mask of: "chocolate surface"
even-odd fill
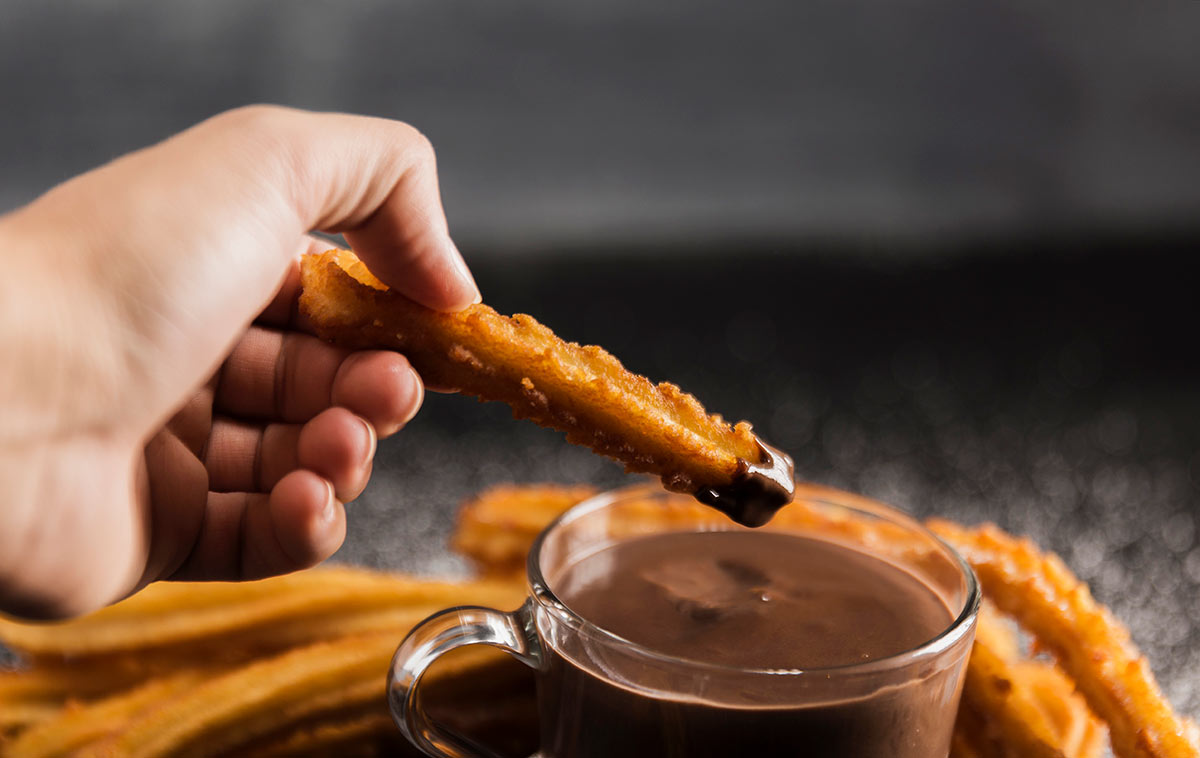
[[[758,439],[761,454],[759,461],[753,463],[740,459],[738,470],[732,482],[727,486],[702,488],[693,493],[697,500],[720,510],[736,522],[745,526],[754,527],[766,525],[779,509],[792,501],[794,492],[794,467],[792,458],[782,451]]]
[[[949,611],[937,595],[910,573],[871,555],[822,540],[775,532],[718,531],[669,533],[629,540],[575,563],[556,583],[561,598],[580,616],[617,635],[659,653],[707,663],[747,668],[798,669],[825,668],[877,659],[913,649],[936,636],[953,621]]]
[[[570,608],[605,629],[660,655],[729,667],[718,673],[654,656],[629,655],[612,645],[585,642],[560,650],[547,646],[544,673],[539,677],[543,756],[550,758],[677,756],[700,758],[734,755],[881,758],[944,758],[960,686],[954,668],[933,667],[921,676],[855,690],[863,685],[819,672],[814,690],[798,687],[799,676],[760,670],[826,668],[874,660],[920,646],[943,631],[952,621],[951,612],[931,589],[903,569],[856,550],[820,540],[778,533],[740,531],[663,534],[627,541],[582,559],[555,581],[557,594]]]

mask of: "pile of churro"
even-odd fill
[[[374,755],[382,746],[399,746],[384,700],[384,673],[399,639],[421,619],[448,605],[469,603],[509,607],[520,603],[524,588],[513,580],[437,581],[333,566],[251,583],[159,583],[124,601],[79,620],[51,625],[30,625],[0,619],[0,639],[23,658],[21,668],[0,673],[0,754],[7,758],[65,756],[321,756]],[[528,723],[534,717],[529,675],[526,669],[486,650],[464,650],[431,673],[431,698],[444,697],[455,706],[447,718],[469,730]]]
[[[8,758],[240,756],[267,757],[409,755],[386,711],[384,677],[391,655],[402,636],[426,615],[448,606],[467,603],[514,609],[525,595],[521,565],[534,538],[553,518],[593,492],[589,488],[536,485],[495,487],[468,501],[459,511],[452,545],[477,565],[479,578],[446,582],[335,566],[247,584],[158,584],[84,619],[49,626],[0,621],[0,640],[23,656],[22,668],[0,673],[0,754]],[[1057,558],[992,526],[969,528],[938,520],[929,525],[967,557],[980,578],[985,596],[950,753],[957,758],[1099,758],[1109,748],[1119,758],[1200,756],[1195,727],[1174,713],[1126,631]],[[536,713],[531,672],[496,651],[474,648],[460,651],[431,671],[429,695],[440,718],[515,757],[536,751]],[[801,484],[795,503],[778,514],[779,526],[800,528],[821,515],[803,506],[829,491]],[[647,503],[646,513],[628,517],[676,524],[707,516],[701,508]],[[884,545],[888,533],[855,536]]]

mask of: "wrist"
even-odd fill
[[[60,619],[81,615],[118,599],[141,575],[137,560],[144,554],[143,525],[138,523],[132,507],[131,477],[119,475],[133,465],[128,443],[95,435],[81,434],[58,440],[39,440],[32,445],[0,446],[0,494],[6,506],[0,510],[0,613],[31,619]]]

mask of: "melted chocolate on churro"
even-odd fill
[[[780,508],[792,501],[794,493],[794,468],[792,458],[782,451],[758,439],[761,456],[758,462],[738,461],[738,470],[732,482],[726,486],[701,488],[694,493],[696,499],[723,512],[737,523],[750,527],[766,525]]]

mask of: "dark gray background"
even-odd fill
[[[8,3],[0,10],[0,210],[16,206],[66,177],[228,107],[257,100],[402,118],[419,126],[436,143],[451,226],[493,306],[533,313],[571,339],[603,344],[640,372],[678,382],[726,417],[745,418],[795,455],[801,475],[886,499],[919,513],[998,522],[1057,550],[1131,626],[1177,706],[1200,716],[1200,376],[1191,263],[1200,237],[1200,2],[789,2],[396,2]],[[433,397],[409,430],[381,446],[373,484],[351,509],[350,534],[340,559],[411,570],[461,570],[443,546],[455,502],[486,484],[510,480],[623,482],[618,468],[493,408],[456,397]]]
[[[793,0],[654,2],[639,0],[461,2],[457,0],[314,2],[211,0],[204,2],[8,2],[0,8],[0,71],[4,108],[0,208],[19,203],[54,182],[228,107],[256,100],[401,118],[422,128],[439,148],[447,208],[459,239],[478,254],[567,243],[661,239],[684,242],[709,234],[754,236],[969,235],[1004,231],[1192,223],[1200,196],[1200,1],[1143,3],[1019,0],[996,4],[937,0]]]

